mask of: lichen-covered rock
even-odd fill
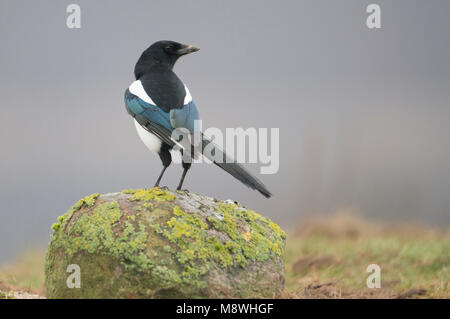
[[[79,201],[52,226],[53,234],[47,251],[45,271],[46,294],[48,298],[251,298],[275,296],[283,287],[284,283],[283,256],[286,236],[279,226],[268,219],[232,201],[221,201],[193,193],[182,191],[176,192],[160,188],[146,190],[132,190],[102,195],[94,194]],[[67,279],[71,274],[66,270],[71,263],[80,266],[80,288],[68,288]]]

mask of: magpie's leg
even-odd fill
[[[160,150],[160,151],[159,155],[163,165],[163,168],[156,182],[154,187],[158,187],[163,176],[168,166],[171,164],[172,160],[171,155],[168,149],[163,145]]]
[[[160,182],[164,173],[168,166],[164,166],[156,182],[154,187],[159,187]]]
[[[181,188],[182,186],[187,172],[191,166],[191,161],[187,162],[186,162],[182,160],[182,165],[184,170],[182,175],[181,179],[177,188],[177,190],[181,190]],[[181,155],[183,156],[183,150],[179,150],[181,151]]]
[[[187,163],[183,162],[182,165],[184,170],[182,175],[181,179],[177,188],[177,190],[181,190],[181,188],[183,184],[185,177],[187,173],[187,172],[191,166],[192,163]]]
[[[181,190],[185,177],[192,164],[192,157],[188,157],[187,161],[182,160],[182,165],[184,170],[181,177],[177,190]],[[183,154],[183,149],[180,150],[183,159],[184,159]],[[194,149],[192,147],[191,152],[192,154]]]

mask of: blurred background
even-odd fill
[[[81,29],[67,29],[66,22],[68,1],[43,1],[1,0],[0,5],[0,151],[0,263],[35,245],[45,246],[49,240],[51,224],[80,198],[95,192],[103,193],[153,186],[161,168],[160,159],[148,151],[138,138],[132,120],[125,111],[123,96],[125,88],[134,80],[133,68],[142,51],[156,40],[169,39],[198,46],[202,51],[179,60],[174,70],[188,86],[200,110],[204,127],[280,127],[280,168],[277,174],[259,176],[275,196],[267,200],[212,165],[195,165],[188,175],[184,186],[190,190],[223,199],[232,198],[270,218],[288,230],[313,216],[325,217],[345,208],[372,220],[399,221],[448,227],[450,223],[450,89],[450,1],[376,1],[381,7],[382,29],[371,30],[366,27],[366,7],[371,1],[137,1],[75,1],[81,8]],[[161,183],[175,189],[182,172],[181,165],[172,165]],[[260,166],[252,164],[247,167],[257,175]]]

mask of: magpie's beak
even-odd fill
[[[200,49],[194,46],[190,45],[186,45],[176,51],[176,54],[180,55],[184,55],[199,51]]]

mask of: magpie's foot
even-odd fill
[[[156,185],[152,188],[159,188],[165,190],[169,190],[169,187],[168,186],[164,186]]]

